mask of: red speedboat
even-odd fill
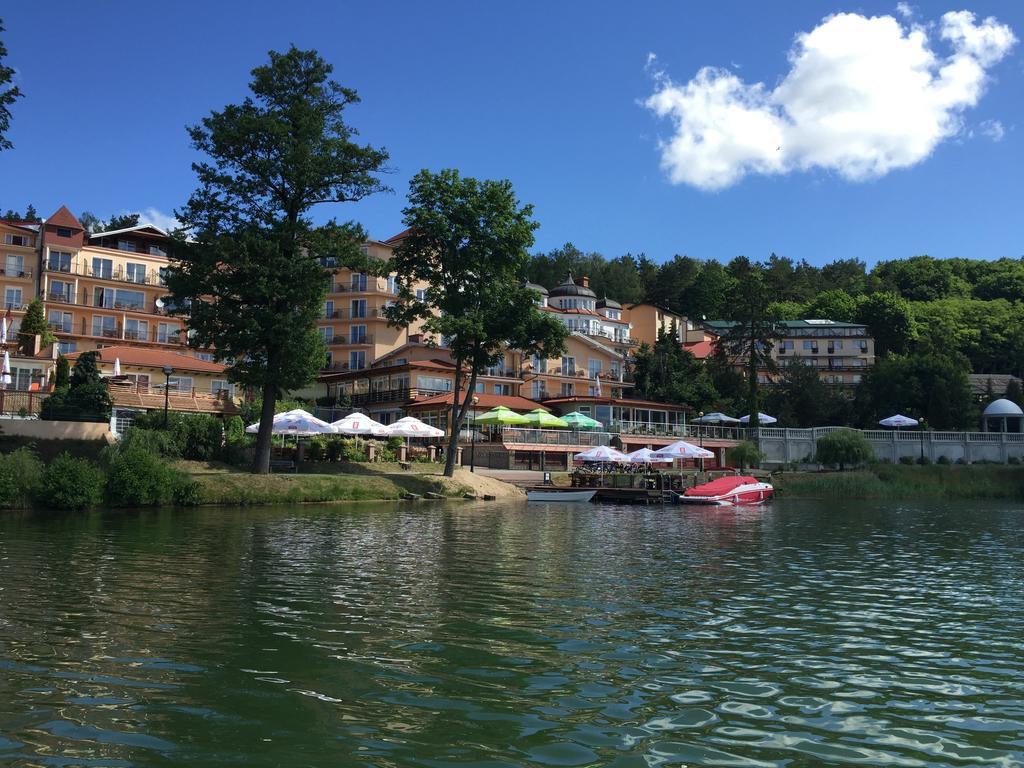
[[[712,481],[687,489],[679,498],[680,502],[686,504],[720,505],[727,506],[750,505],[763,503],[773,498],[774,488],[768,483],[762,482],[753,477],[736,475],[718,478]]]

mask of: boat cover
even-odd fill
[[[757,483],[759,482],[756,478],[748,476],[725,476],[714,480],[685,490],[683,496],[715,497],[727,494],[739,486]]]

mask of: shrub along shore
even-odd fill
[[[781,472],[773,474],[771,481],[780,497],[789,498],[907,500],[978,500],[982,499],[1005,500],[1024,500],[1024,467],[1018,466],[977,464],[916,466],[873,464],[865,468],[852,471],[810,472]]]
[[[126,508],[160,506],[237,505],[373,500],[396,500],[413,495],[452,498],[487,495],[502,498],[522,498],[522,492],[506,483],[458,469],[454,478],[443,478],[440,465],[415,462],[407,470],[394,463],[355,462],[350,459],[365,457],[365,450],[357,450],[352,440],[335,439],[328,450],[313,452],[324,461],[305,465],[302,474],[253,475],[247,471],[251,438],[243,432],[241,419],[230,420],[225,430],[215,417],[172,414],[165,429],[162,414],[142,416],[118,443],[101,447],[76,445],[74,453],[54,451],[53,446],[24,445],[0,455],[0,508],[83,509],[102,506]],[[383,442],[377,454],[389,457],[394,453],[394,447]]]

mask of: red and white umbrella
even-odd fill
[[[287,412],[275,415],[273,421],[272,434],[300,436],[335,433],[334,428],[328,423],[315,417],[303,409],[296,409]],[[256,434],[259,430],[259,422],[246,427],[246,432]]]
[[[445,435],[444,431],[427,424],[411,416],[400,419],[392,424],[387,426],[387,434],[391,436],[408,437],[441,437]]]
[[[673,461],[679,459],[683,460],[694,459],[707,459],[714,458],[715,454],[711,451],[681,440],[651,453],[651,459],[658,461]]]
[[[357,413],[352,413],[330,424],[337,433],[348,435],[361,435],[384,436],[388,435],[388,427],[363,414]]]
[[[626,454],[608,446],[598,446],[574,455],[575,460],[587,462],[606,462],[629,463],[629,459]]]
[[[670,459],[663,459],[653,458],[654,451],[648,448],[641,448],[626,455],[629,463],[642,463],[646,464],[655,463],[668,463]]]

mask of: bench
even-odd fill
[[[294,473],[297,472],[296,462],[289,460],[271,460],[269,467],[271,472],[290,472]]]

